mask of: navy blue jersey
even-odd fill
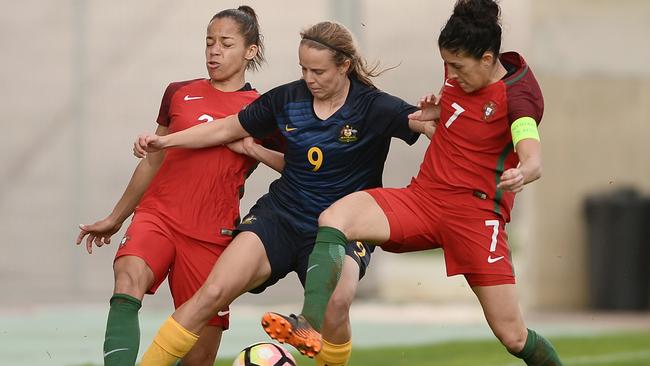
[[[318,215],[337,200],[352,192],[382,186],[382,173],[392,137],[400,138],[409,144],[415,143],[419,135],[409,129],[407,115],[418,109],[400,99],[351,78],[350,89],[344,105],[325,121],[318,118],[313,109],[313,97],[302,79],[274,88],[239,112],[239,119],[243,127],[254,137],[261,138],[279,128],[287,141],[285,156],[286,165],[281,177],[271,184],[268,194],[262,199],[276,211],[284,212],[301,232],[316,232]]]

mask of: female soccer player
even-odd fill
[[[207,124],[166,136],[141,135],[134,145],[136,156],[143,156],[152,151],[178,146],[194,148],[218,145],[247,136],[263,137],[278,126],[287,140],[284,170],[281,177],[271,184],[268,194],[259,200],[237,229],[239,233],[217,262],[204,286],[163,324],[143,359],[141,365],[170,365],[190,349],[206,323],[214,314],[246,291],[258,293],[295,270],[303,284],[308,271],[307,260],[313,247],[319,214],[335,201],[352,192],[381,185],[383,167],[392,137],[400,138],[410,144],[414,143],[426,124],[418,121],[409,122],[407,116],[417,108],[375,88],[369,78],[376,75],[375,69],[369,69],[359,54],[347,29],[337,23],[323,22],[313,26],[301,33],[299,57],[303,78],[273,89],[239,113],[212,124]],[[343,291],[335,292],[333,306],[342,331],[350,334],[348,312],[359,279],[368,264],[370,250],[363,242],[348,243],[336,259],[342,264]],[[330,349],[333,354],[350,352],[350,344],[333,345]]]
[[[332,280],[340,271],[340,260],[329,253],[340,252],[348,240],[366,240],[383,244],[384,249],[400,252],[441,247],[444,251],[448,275],[463,274],[483,308],[489,326],[509,352],[525,361],[527,365],[562,365],[561,361],[550,343],[537,333],[526,328],[517,300],[514,273],[504,225],[509,221],[515,193],[541,176],[541,149],[537,126],[543,115],[543,98],[535,77],[523,58],[514,52],[500,54],[501,32],[498,4],[491,0],[459,0],[437,41],[446,67],[446,77],[439,106],[429,97],[424,98],[422,109],[408,117],[420,121],[439,117],[440,124],[431,142],[418,175],[408,187],[400,189],[376,189],[350,194],[324,211],[319,218],[319,229],[313,254],[308,265],[314,268],[307,277],[304,306],[300,317],[287,317],[272,313],[265,314],[266,330],[273,338],[286,339],[302,352],[314,352],[319,338],[317,324],[321,322],[324,314],[322,308],[337,283]]]
[[[91,254],[93,242],[99,247],[110,243],[111,237],[135,210],[135,215],[118,249],[114,263],[115,285],[111,300],[104,345],[104,364],[134,366],[140,341],[138,311],[145,293],[153,294],[167,275],[176,308],[188,300],[204,282],[217,259],[232,239],[231,233],[239,216],[239,196],[245,178],[256,165],[256,161],[220,146],[201,150],[176,149],[168,152],[153,153],[139,163],[124,193],[109,216],[90,225],[81,225],[77,245],[87,234],[86,249]],[[243,6],[238,9],[223,10],[214,16],[207,27],[205,55],[209,78],[172,83],[167,87],[162,100],[156,133],[161,136],[233,114],[260,96],[245,80],[246,69],[257,69],[264,58],[257,19],[253,9]],[[183,365],[213,365],[222,332],[229,327],[227,303],[202,331],[201,341],[183,360]],[[281,171],[283,163],[282,154],[269,151],[258,145],[247,145],[249,153]]]

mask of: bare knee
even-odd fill
[[[139,298],[141,298],[152,285],[154,280],[154,276],[152,271],[142,259],[130,256],[118,258],[114,264],[115,293],[124,293]]]
[[[327,209],[320,214],[319,219],[319,227],[331,227],[337,229],[343,233],[348,240],[367,240],[381,243],[389,239],[390,233],[389,222],[384,212],[371,195],[366,192],[360,191],[351,194],[337,201]]]
[[[321,213],[318,220],[319,226],[332,227],[342,231],[347,237],[351,228],[350,225],[354,220],[354,210],[360,198],[360,192],[355,192],[337,201]]]
[[[524,323],[517,299],[516,288],[514,284],[502,284],[504,285],[486,286],[476,286],[472,287],[478,298],[483,308],[486,319],[492,330],[495,335],[506,348],[511,352],[516,353],[522,350],[525,344],[527,336],[527,329]]]
[[[339,208],[331,206],[323,211],[319,216],[318,223],[320,227],[326,226],[327,227],[332,227],[337,229],[343,231],[344,228],[342,224],[345,220],[342,220],[342,215]]]
[[[524,327],[523,331],[520,329],[516,329],[512,328],[512,329],[495,330],[494,333],[495,335],[508,351],[516,353],[520,352],[524,347],[527,337],[527,331]]]
[[[209,309],[211,314],[216,314],[216,312],[220,310],[231,302],[225,298],[227,297],[225,287],[221,283],[213,281],[211,282],[206,282],[197,292],[195,296],[200,305],[201,308],[205,309]]]

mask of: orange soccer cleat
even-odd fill
[[[293,346],[302,354],[312,358],[320,352],[322,345],[321,336],[309,323],[301,314],[297,316],[293,314],[286,316],[276,313],[268,312],[263,315],[261,323],[266,333],[273,339],[281,343],[287,343]]]

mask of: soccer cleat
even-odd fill
[[[320,352],[322,345],[320,333],[313,329],[304,316],[291,314],[290,316],[286,316],[276,313],[268,312],[263,315],[261,323],[266,333],[273,339],[281,343],[287,343],[293,346],[302,354],[312,358]]]

